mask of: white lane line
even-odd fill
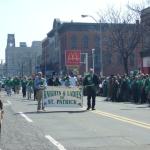
[[[29,117],[24,114],[22,113],[24,112],[19,112],[19,114],[23,117],[29,122],[33,122]]]
[[[45,139],[46,138],[52,143],[60,150],[66,150],[63,145],[62,145],[57,141],[49,135],[45,135]]]

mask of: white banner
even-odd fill
[[[46,90],[44,92],[44,105],[47,107],[83,107],[83,91],[81,87],[72,87],[56,86],[48,86]]]

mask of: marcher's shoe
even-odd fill
[[[40,110],[37,110],[37,112],[40,112]]]
[[[97,110],[94,108],[92,108],[92,110]]]
[[[37,112],[42,112],[42,110],[38,109]]]
[[[90,107],[87,107],[87,110],[90,110]]]

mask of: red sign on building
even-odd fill
[[[80,65],[80,50],[66,50],[65,53],[65,64],[68,66]]]

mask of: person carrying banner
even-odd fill
[[[74,87],[77,86],[77,77],[72,73],[70,73],[69,79],[70,87]]]
[[[44,112],[45,107],[44,106],[43,97],[43,93],[46,88],[47,85],[46,80],[46,79],[42,77],[42,72],[38,72],[38,76],[36,77],[34,83],[35,81],[36,94],[37,102],[38,100],[37,112],[39,112],[43,110]]]
[[[93,73],[95,72],[94,71],[92,67],[89,72],[85,77],[83,81],[83,86],[85,87],[87,95],[87,109],[88,111],[91,107],[92,106],[92,111],[93,110],[95,110],[95,103],[96,97],[96,93],[98,89],[97,89],[99,85],[99,80],[97,75]],[[92,105],[91,104],[91,97],[92,99]]]

